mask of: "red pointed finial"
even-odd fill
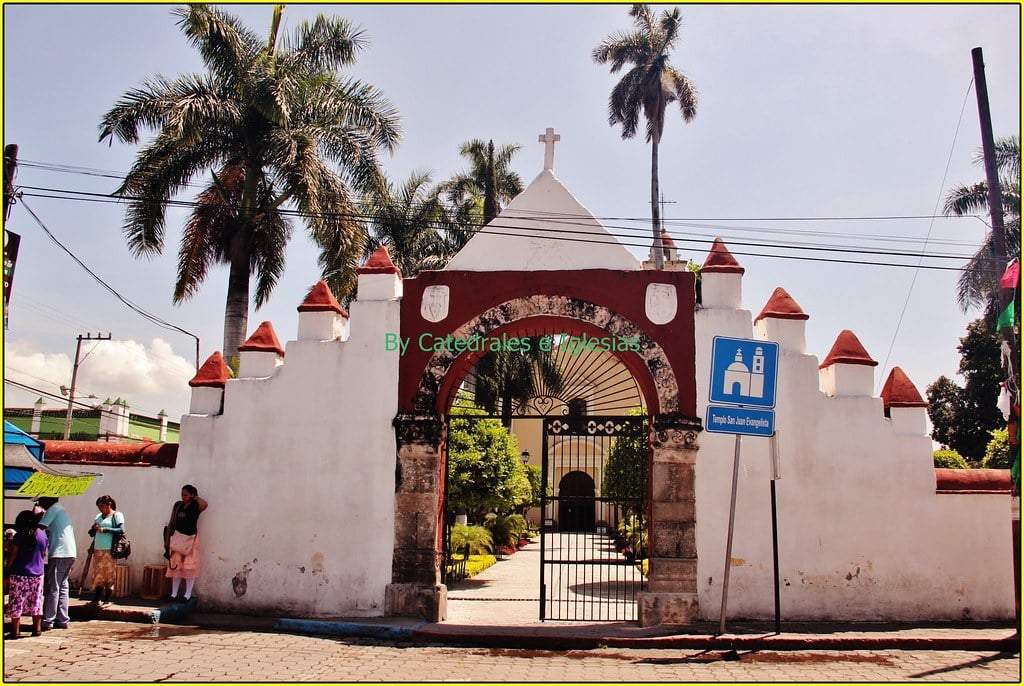
[[[754,320],[755,324],[762,319],[766,318],[807,320],[809,317],[789,294],[782,287],[777,287],[773,292],[763,308]]]
[[[927,407],[928,403],[924,400],[913,383],[900,367],[894,367],[887,378],[880,393],[884,406],[887,411],[890,407]]]
[[[730,273],[743,274],[745,270],[734,257],[728,249],[720,237],[716,237],[701,269],[702,273]]]
[[[873,360],[854,333],[849,330],[842,330],[839,334],[831,349],[819,368],[825,368],[838,363],[877,366],[877,361]]]
[[[341,315],[346,318],[349,316],[346,310],[340,305],[325,281],[321,280],[312,287],[304,300],[297,309],[301,312],[333,311]]]
[[[199,369],[196,374],[189,382],[190,387],[211,387],[224,388],[228,379],[231,378],[231,373],[223,358],[222,353],[216,350]]]
[[[285,351],[278,339],[270,321],[264,321],[257,328],[251,336],[239,347],[239,351],[268,352],[273,352],[282,357],[285,355]]]
[[[358,269],[358,274],[396,274],[401,276],[399,271],[391,259],[386,246],[380,245],[373,253],[363,266]]]

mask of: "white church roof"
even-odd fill
[[[642,265],[569,191],[553,174],[553,141],[548,141],[545,159],[545,169],[488,224],[480,230],[446,266],[445,270],[484,271],[539,271],[595,269],[638,270]],[[549,128],[548,139],[554,133]]]

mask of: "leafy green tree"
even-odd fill
[[[492,419],[467,419],[453,417],[450,421],[448,435],[448,500],[451,508],[466,511],[477,518],[491,509],[506,513],[531,500],[532,495],[531,486],[525,465],[521,462],[517,440],[499,421]],[[463,415],[475,414],[463,408]]]
[[[481,223],[486,224],[495,218],[502,209],[502,204],[507,202],[523,191],[522,179],[510,166],[512,158],[520,149],[520,145],[508,144],[496,148],[492,139],[485,143],[480,139],[474,139],[464,143],[460,148],[460,155],[469,161],[469,168],[450,179],[446,185],[449,200],[454,208],[462,208],[464,219],[468,220],[479,206]]]
[[[649,445],[646,430],[641,429],[620,434],[611,446],[604,468],[601,487],[601,495],[624,507],[628,512],[643,516],[645,508],[649,478]],[[643,411],[632,411],[630,414],[642,417]]]
[[[949,449],[941,449],[933,452],[934,467],[939,468],[968,469],[971,467],[964,458],[957,451]]]
[[[233,359],[247,332],[251,275],[257,276],[256,307],[266,302],[283,269],[285,247],[292,228],[285,209],[298,210],[320,252],[321,272],[337,295],[344,297],[355,284],[355,270],[363,248],[354,195],[381,183],[377,154],[396,149],[400,136],[397,111],[374,86],[338,75],[339,68],[353,64],[366,42],[364,34],[345,19],[321,15],[298,26],[290,36],[278,41],[283,5],[276,5],[268,37],[262,39],[231,15],[207,5],[191,5],[173,11],[187,40],[200,53],[206,71],[169,80],[158,75],[129,91],[101,118],[99,139],[139,144],[141,130],[152,130],[156,136],[139,150],[131,170],[115,194],[125,198],[127,205],[124,233],[136,257],[163,252],[167,202],[207,172],[211,175],[190,218],[181,242],[174,302],[194,296],[212,264],[229,264],[223,347],[224,356]]]
[[[1006,246],[1009,257],[1020,257],[1021,232],[1020,211],[1021,156],[1019,138],[1014,135],[996,140],[996,157],[1006,233]],[[973,307],[992,309],[992,300],[999,292],[998,281],[1006,265],[992,260],[993,250],[993,233],[989,231],[982,245],[967,264],[958,281],[957,288],[957,301],[964,312]],[[988,216],[988,184],[983,180],[973,184],[959,186],[950,190],[945,199],[944,214],[958,216],[978,214]],[[983,153],[979,150],[975,158],[977,164],[984,164]]]
[[[1011,465],[1010,448],[1008,437],[1008,430],[1004,428],[995,430],[991,432],[991,439],[986,447],[984,456],[981,466],[985,468],[1000,469],[1010,469]]]
[[[991,431],[1004,424],[996,404],[1003,375],[1000,363],[1000,340],[981,318],[968,325],[966,335],[960,339],[958,350],[961,356],[958,373],[964,377],[964,386],[960,386],[945,376],[941,376],[927,388],[928,412],[933,427],[932,438],[943,446],[956,450],[974,466],[978,466],[984,455]]]
[[[651,203],[654,255],[657,269],[663,268],[664,255],[660,237],[661,231],[658,164],[659,147],[663,133],[667,107],[677,102],[684,121],[689,122],[696,116],[697,94],[692,82],[670,63],[671,53],[679,37],[682,21],[678,7],[669,12],[664,10],[656,17],[647,5],[634,4],[629,12],[635,25],[632,31],[613,34],[600,43],[592,52],[593,59],[600,64],[610,64],[611,73],[618,73],[627,63],[631,67],[610,92],[608,109],[610,126],[621,124],[623,140],[634,137],[638,129],[641,111],[646,121],[646,139],[651,145]]]

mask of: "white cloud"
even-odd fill
[[[116,340],[82,344],[82,360],[79,370],[76,397],[83,402],[94,403],[86,397],[92,393],[99,399],[121,397],[128,401],[132,411],[147,414],[164,409],[174,421],[186,410],[189,397],[188,381],[195,373],[195,366],[176,353],[164,339],[154,338],[148,346],[135,340]],[[5,351],[5,378],[53,393],[59,393],[59,385],[70,385],[72,360],[67,354],[39,352],[30,342],[19,341],[8,344]],[[21,405],[27,396],[32,396],[30,402],[39,395],[7,385],[5,391]],[[60,406],[60,401],[55,398],[45,398],[49,406]]]

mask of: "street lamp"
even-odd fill
[[[525,464],[529,464],[530,454],[528,450],[525,450],[521,452],[521,456],[522,462]]]

